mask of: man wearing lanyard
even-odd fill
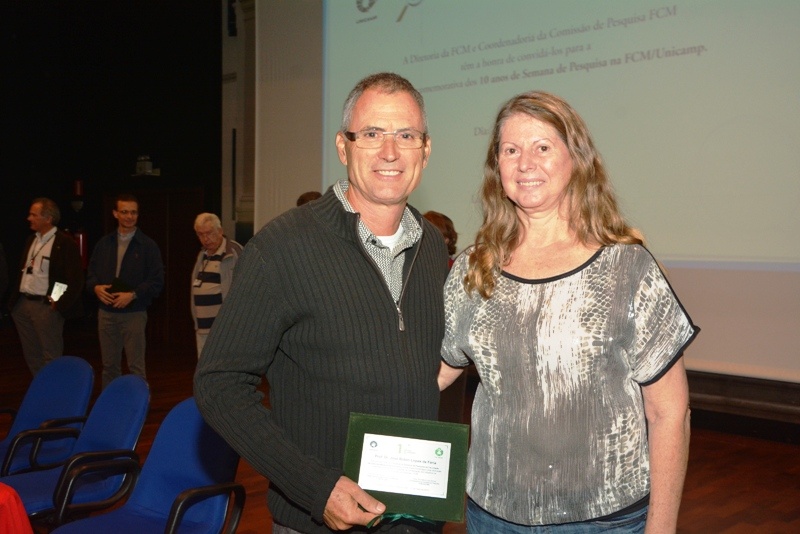
[[[195,218],[194,229],[202,247],[195,263],[192,275],[191,304],[191,311],[195,323],[197,352],[199,358],[211,327],[230,288],[235,265],[243,247],[238,242],[225,238],[219,217],[212,213],[201,213]]]
[[[13,286],[9,302],[9,307],[20,338],[24,356],[31,373],[35,375],[45,364],[63,354],[63,327],[65,318],[78,317],[83,313],[81,295],[84,285],[84,277],[79,249],[74,240],[56,227],[60,219],[60,211],[55,202],[47,198],[38,198],[33,201],[27,218],[34,233],[28,240],[21,258],[18,284]]]

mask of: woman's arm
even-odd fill
[[[648,435],[651,475],[651,487],[650,502],[645,533],[675,533],[688,458],[690,435],[690,418],[688,385],[683,360],[679,359],[666,374],[657,381],[643,388],[644,407],[648,425]]]
[[[463,372],[464,368],[454,368],[442,361],[440,366],[440,370],[437,378],[440,391],[445,389],[454,382],[459,375]]]

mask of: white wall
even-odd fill
[[[321,2],[314,0],[256,1],[256,112],[255,193],[254,218],[256,231],[266,222],[296,204],[297,197],[305,191],[321,189],[322,150],[319,143],[322,137],[323,51],[322,45],[323,15]]]

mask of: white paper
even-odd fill
[[[437,498],[446,498],[451,450],[451,443],[381,435],[366,433],[364,438],[358,483],[363,489]]]
[[[67,289],[68,285],[63,283],[55,282],[50,296],[53,301],[58,301]]]

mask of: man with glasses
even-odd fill
[[[74,240],[56,227],[60,219],[60,210],[53,200],[41,197],[33,200],[27,219],[34,233],[28,239],[20,263],[17,285],[13,285],[9,301],[9,307],[20,338],[23,354],[30,371],[34,376],[47,363],[63,355],[63,327],[66,318],[77,317],[83,314],[81,295],[85,283],[79,249]]]
[[[338,155],[347,170],[347,179],[337,182],[318,200],[290,210],[267,224],[248,244],[238,262],[233,284],[211,331],[195,376],[195,397],[206,419],[242,456],[271,482],[268,500],[276,533],[325,533],[367,524],[386,509],[341,471],[350,412],[359,412],[420,419],[436,419],[439,395],[436,381],[443,328],[442,286],[447,274],[447,251],[440,233],[406,202],[419,183],[431,151],[422,96],[407,80],[395,74],[383,73],[366,77],[352,90],[345,104],[341,131],[335,136]],[[440,527],[401,520],[391,524],[393,532],[432,532]],[[258,388],[264,374],[269,384],[270,408],[263,406]]]
[[[195,218],[194,229],[201,246],[192,273],[192,279],[190,308],[195,326],[197,353],[199,359],[211,327],[230,288],[236,263],[243,247],[237,242],[226,237],[219,217],[212,213],[201,213]]]
[[[160,293],[164,283],[164,269],[160,251],[156,243],[137,228],[139,204],[134,195],[122,194],[117,197],[112,213],[118,224],[118,228],[98,241],[90,259],[87,278],[87,290],[98,298],[98,331],[103,365],[102,384],[103,389],[114,379],[121,375],[121,361],[124,348],[129,371],[146,379],[145,351],[146,345],[145,329],[147,321],[147,308]]]

